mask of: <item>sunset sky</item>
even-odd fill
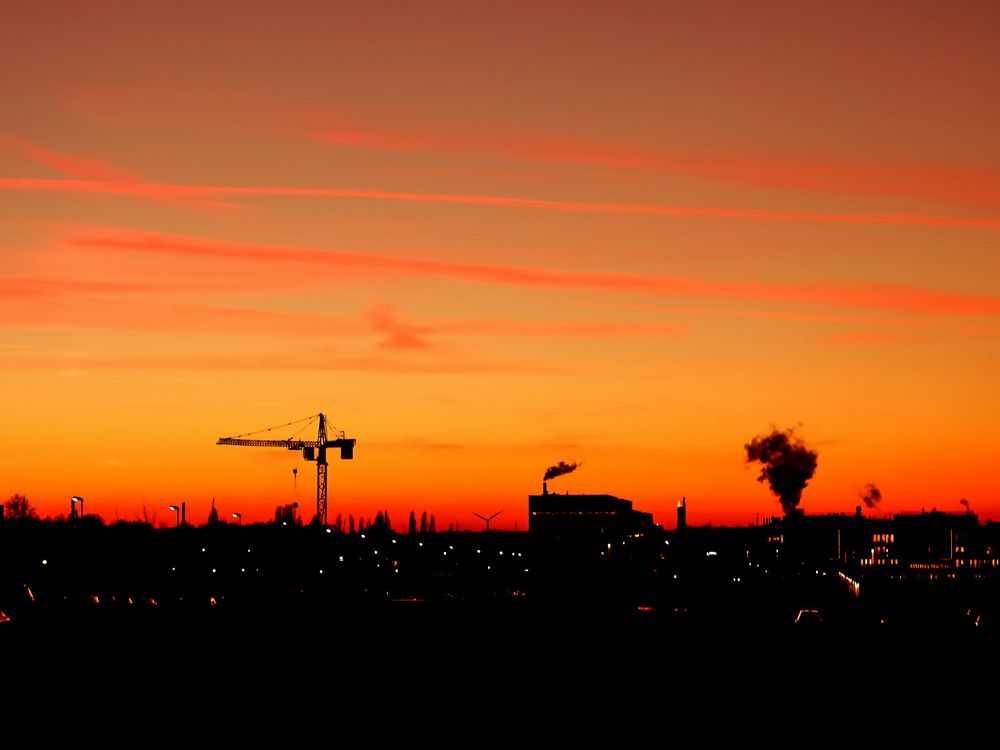
[[[171,502],[187,501],[189,521],[206,521],[213,496],[222,515],[267,521],[277,505],[297,500],[307,521],[315,509],[315,465],[288,451],[214,445],[217,440],[322,412],[358,443],[354,460],[330,465],[329,513],[372,517],[381,508],[402,528],[410,509],[436,514],[439,527],[483,528],[474,515],[502,511],[493,528],[527,528],[527,494],[538,493],[545,468],[563,459],[583,462],[578,471],[550,482],[550,490],[617,494],[672,529],[676,501],[686,495],[690,524],[744,524],[782,511],[742,449],[757,434],[792,427],[820,457],[801,504],[807,512],[853,512],[865,485],[875,483],[885,499],[873,513],[965,509],[1000,521],[1000,92],[1000,4],[993,2],[352,2],[48,2],[8,4],[0,30],[0,408],[0,497],[24,493],[43,516],[69,512],[72,494],[109,522],[152,513],[172,524]]]

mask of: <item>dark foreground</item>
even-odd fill
[[[850,718],[862,708],[932,705],[936,711],[991,692],[1000,670],[994,581],[863,582],[859,596],[830,568],[762,569],[741,554],[676,559],[644,540],[609,557],[584,558],[578,548],[552,555],[522,534],[347,537],[304,529],[191,529],[173,533],[131,528],[96,528],[85,534],[66,528],[40,528],[3,539],[0,604],[11,619],[0,624],[3,694],[43,705],[85,707],[99,716],[191,717],[230,715],[244,724],[311,720],[342,725],[374,711],[386,725],[419,708],[424,722],[443,721],[461,706],[498,710],[508,721],[531,714],[548,722],[567,721],[578,727],[645,706],[641,721],[684,722],[701,715],[750,717],[753,722],[803,710]],[[724,723],[705,730],[733,730]]]

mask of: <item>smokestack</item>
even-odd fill
[[[547,482],[545,481],[543,481],[543,495],[547,495],[548,494],[547,489]]]
[[[677,503],[677,530],[681,530],[686,528],[686,497],[684,497]]]
[[[182,501],[181,506],[181,526],[186,525],[186,501]]]
[[[856,506],[856,517],[861,517],[862,513],[862,507],[863,506],[860,505]]]

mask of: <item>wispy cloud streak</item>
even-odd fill
[[[184,302],[166,302],[144,295],[140,301],[130,285],[56,283],[22,279],[0,279],[0,328],[38,328],[80,330],[110,330],[237,335],[253,337],[377,337],[379,349],[403,351],[434,350],[436,337],[572,337],[657,336],[678,334],[684,330],[681,326],[659,323],[596,320],[532,321],[493,319],[433,319],[417,323],[404,318],[394,306],[381,301],[356,314],[346,315],[318,314]],[[30,294],[21,294],[18,288],[33,287]]]
[[[424,193],[396,191],[306,187],[193,185],[166,183],[0,177],[0,191],[49,192],[132,197],[151,199],[203,199],[223,197],[288,197],[365,200],[518,209],[566,213],[623,215],[697,219],[705,218],[793,223],[930,226],[955,228],[1000,229],[1000,218],[878,213],[832,213],[732,207],[578,201],[507,196],[452,193]],[[221,201],[217,206],[240,206]]]
[[[71,246],[139,253],[149,253],[196,258],[273,264],[277,267],[290,264],[308,265],[318,269],[357,269],[393,275],[430,276],[481,284],[535,288],[597,291],[612,294],[764,301],[892,311],[919,314],[953,316],[994,316],[1000,314],[1000,297],[940,291],[917,287],[879,283],[840,283],[754,284],[689,278],[656,274],[635,274],[593,271],[556,270],[533,267],[477,264],[299,247],[216,241],[192,237],[151,233],[113,231],[75,236],[66,240]]]
[[[93,181],[133,182],[138,180],[137,176],[125,169],[93,158],[56,151],[8,134],[0,133],[0,146],[16,152],[26,159],[51,169],[69,177]]]
[[[721,154],[701,156],[672,154],[653,148],[595,141],[548,133],[520,131],[481,132],[475,135],[454,132],[418,130],[398,131],[342,122],[339,126],[315,129],[306,134],[310,139],[346,148],[399,152],[469,155],[509,161],[567,165],[659,173],[729,183],[781,189],[906,196],[992,207],[1000,206],[1000,170],[966,168],[900,167],[879,164],[818,162],[814,160],[790,159],[779,154],[750,157]]]

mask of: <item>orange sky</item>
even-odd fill
[[[552,490],[617,494],[672,528],[676,499],[687,495],[690,523],[747,523],[781,509],[744,460],[743,443],[773,427],[793,427],[819,454],[819,470],[802,497],[806,512],[852,512],[866,483],[876,483],[884,498],[879,512],[971,509],[1000,521],[995,425],[1000,416],[1000,11],[994,2],[857,2],[527,3],[193,2],[57,2],[6,9],[0,38],[0,362],[3,371],[0,494],[25,493],[43,516],[68,512],[74,493],[108,521],[152,512],[172,523],[168,505],[186,499],[191,521],[206,520],[212,497],[223,514],[265,521],[277,504],[299,500],[308,519],[314,507],[314,467],[288,451],[215,446],[215,440],[322,412],[358,442],[355,460],[330,465],[330,516],[388,511],[400,527],[411,508],[436,513],[439,527],[482,528],[475,515],[502,511],[495,528],[526,528],[526,495],[540,490],[542,472],[559,460],[580,460],[582,468],[551,483]]]

